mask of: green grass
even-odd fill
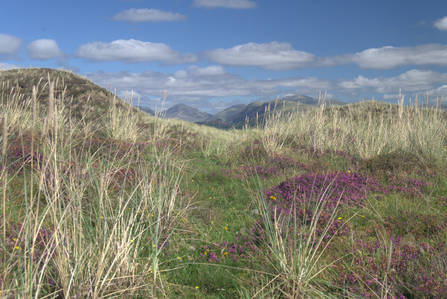
[[[62,100],[62,87],[55,88],[55,106],[50,107],[48,77],[34,70],[15,74],[0,72],[9,82],[4,89],[20,84],[24,90],[13,93],[3,92],[0,110],[2,119],[6,116],[7,134],[2,130],[3,157],[0,188],[2,196],[0,265],[1,296],[28,298],[276,298],[381,298],[401,296],[408,298],[441,298],[447,295],[442,279],[447,271],[447,252],[442,245],[447,239],[446,217],[447,213],[447,128],[443,111],[369,102],[341,107],[320,108],[291,114],[271,113],[266,116],[262,124],[241,130],[222,130],[179,121],[153,117],[133,109],[128,98],[123,101],[110,94],[100,100],[78,101],[81,111],[71,102]],[[286,206],[285,184],[294,178],[303,179],[291,191],[295,209]],[[367,190],[372,183],[363,186],[358,176],[364,176],[386,189],[388,193]],[[77,78],[64,73],[62,77],[69,88]],[[300,197],[314,186],[320,186],[300,202]],[[358,205],[345,205],[345,197],[362,203]],[[31,85],[38,87],[35,96],[26,89]],[[284,204],[282,212],[275,213],[275,204]],[[419,273],[433,275],[424,283]],[[332,177],[323,184],[318,175]],[[336,204],[329,210],[325,207],[332,199]],[[267,190],[274,190],[274,195],[266,196]],[[309,218],[300,216],[303,210]]]

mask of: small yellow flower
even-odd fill
[[[150,270],[150,273],[153,273],[153,270]]]
[[[181,257],[177,257],[178,260],[181,260]]]
[[[214,224],[213,220],[212,222],[211,220],[211,224]]]
[[[226,227],[223,229],[228,230],[228,228]]]
[[[17,239],[15,238],[13,238],[13,241],[17,241]]]
[[[207,252],[205,250],[204,255],[207,255]]]
[[[228,252],[224,252],[223,256],[224,255],[225,256],[230,254]]]
[[[270,199],[275,200],[276,200],[276,197],[274,196],[270,196]]]
[[[151,216],[152,217],[154,217],[153,213]]]
[[[13,248],[18,249],[20,248],[17,246]]]
[[[342,218],[343,217],[339,217],[338,220],[341,220]]]
[[[100,216],[100,219],[103,219],[104,217],[105,216]]]
[[[191,181],[193,182],[195,180],[192,179]]]
[[[366,216],[362,215],[360,216],[364,218]]]
[[[155,248],[156,246],[154,243],[153,247]]]
[[[196,286],[196,290],[197,289],[200,287]]]
[[[130,242],[133,242],[133,240],[130,240]]]
[[[182,219],[183,224],[185,221],[185,219]]]

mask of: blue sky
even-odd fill
[[[116,89],[118,95],[123,96],[126,90],[134,92],[134,106],[140,96],[140,105],[152,108],[161,107],[164,89],[168,96],[163,107],[168,108],[178,103],[183,103],[214,114],[232,105],[274,99],[290,94],[318,97],[319,92],[327,92],[327,97],[349,102],[374,99],[395,102],[401,89],[406,103],[417,95],[424,96],[427,92],[431,100],[447,95],[447,1],[393,0],[384,1],[318,0],[307,1],[291,0],[138,0],[77,1],[49,0],[35,1],[15,0],[0,2],[0,69],[32,66],[69,69],[103,87]]]

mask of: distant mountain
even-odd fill
[[[200,110],[183,104],[177,104],[163,112],[162,115],[165,118],[175,118],[194,123],[197,122],[202,122],[212,117],[213,117],[213,115],[209,113]]]
[[[256,123],[256,118],[262,123],[266,116],[265,112],[272,113],[276,113],[281,112],[286,115],[298,110],[306,110],[313,109],[321,104],[318,99],[302,95],[290,95],[279,99],[268,102],[253,102],[248,105],[242,104],[234,105],[214,115],[207,113],[183,104],[177,104],[160,115],[165,118],[175,118],[187,121],[220,128],[229,128],[234,126],[238,128],[243,126],[248,118],[250,124]],[[332,99],[330,100],[325,100],[326,107],[334,105],[344,105],[349,104],[338,100]],[[153,115],[153,111],[148,108],[140,108],[140,109]]]
[[[155,115],[155,114],[154,110],[151,109],[147,107],[139,107],[139,109],[153,116]]]
[[[267,102],[255,102],[250,104],[238,113],[230,118],[226,121],[232,124],[237,128],[242,128],[248,118],[248,120],[250,125],[256,123],[256,117],[260,123],[264,122],[266,110],[269,113],[275,113],[282,112],[285,116],[299,109],[300,111],[313,109],[321,104],[318,100],[310,97],[299,95],[294,95],[292,96],[287,96],[280,99]],[[337,100],[325,100],[326,107],[333,105],[346,105],[347,103]]]
[[[238,113],[239,113],[248,105],[242,104],[237,104],[239,105],[234,105],[220,112],[213,116],[209,119],[205,120],[208,122],[220,120],[226,123],[228,123],[228,121],[230,118]]]
[[[320,104],[318,100],[319,99],[312,98],[307,96],[299,95],[293,95],[289,96],[286,96],[278,100],[280,101],[299,102],[303,104],[314,106],[318,106]],[[346,105],[349,103],[344,102],[334,99],[324,100],[327,104],[327,106],[332,105]]]

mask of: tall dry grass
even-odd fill
[[[58,295],[67,298],[132,298],[142,293],[146,296],[158,297],[164,293],[164,282],[160,275],[159,259],[163,246],[183,211],[180,203],[185,163],[177,159],[171,159],[172,153],[171,148],[158,149],[154,144],[143,149],[136,147],[139,117],[129,109],[120,110],[113,104],[109,114],[102,117],[95,124],[88,124],[82,119],[74,119],[71,114],[71,107],[66,105],[62,95],[54,96],[54,82],[50,77],[47,87],[50,91],[47,108],[41,114],[37,109],[38,86],[34,87],[32,99],[25,99],[18,94],[12,93],[2,99],[1,116],[4,121],[2,139],[3,154],[2,185],[2,230],[1,297],[48,298]],[[105,143],[94,149],[89,141],[101,128],[108,138],[125,143],[128,147],[128,153],[106,151]],[[18,171],[11,176],[7,176],[11,163],[18,162],[7,159],[8,137],[22,142],[23,163]],[[35,161],[32,156],[36,151],[44,159]],[[31,134],[31,144],[26,144],[25,134]],[[21,185],[22,192],[7,191]],[[26,156],[26,147],[31,147],[31,156]],[[154,138],[165,138],[161,129],[158,135]],[[152,158],[141,160],[142,154]]]

